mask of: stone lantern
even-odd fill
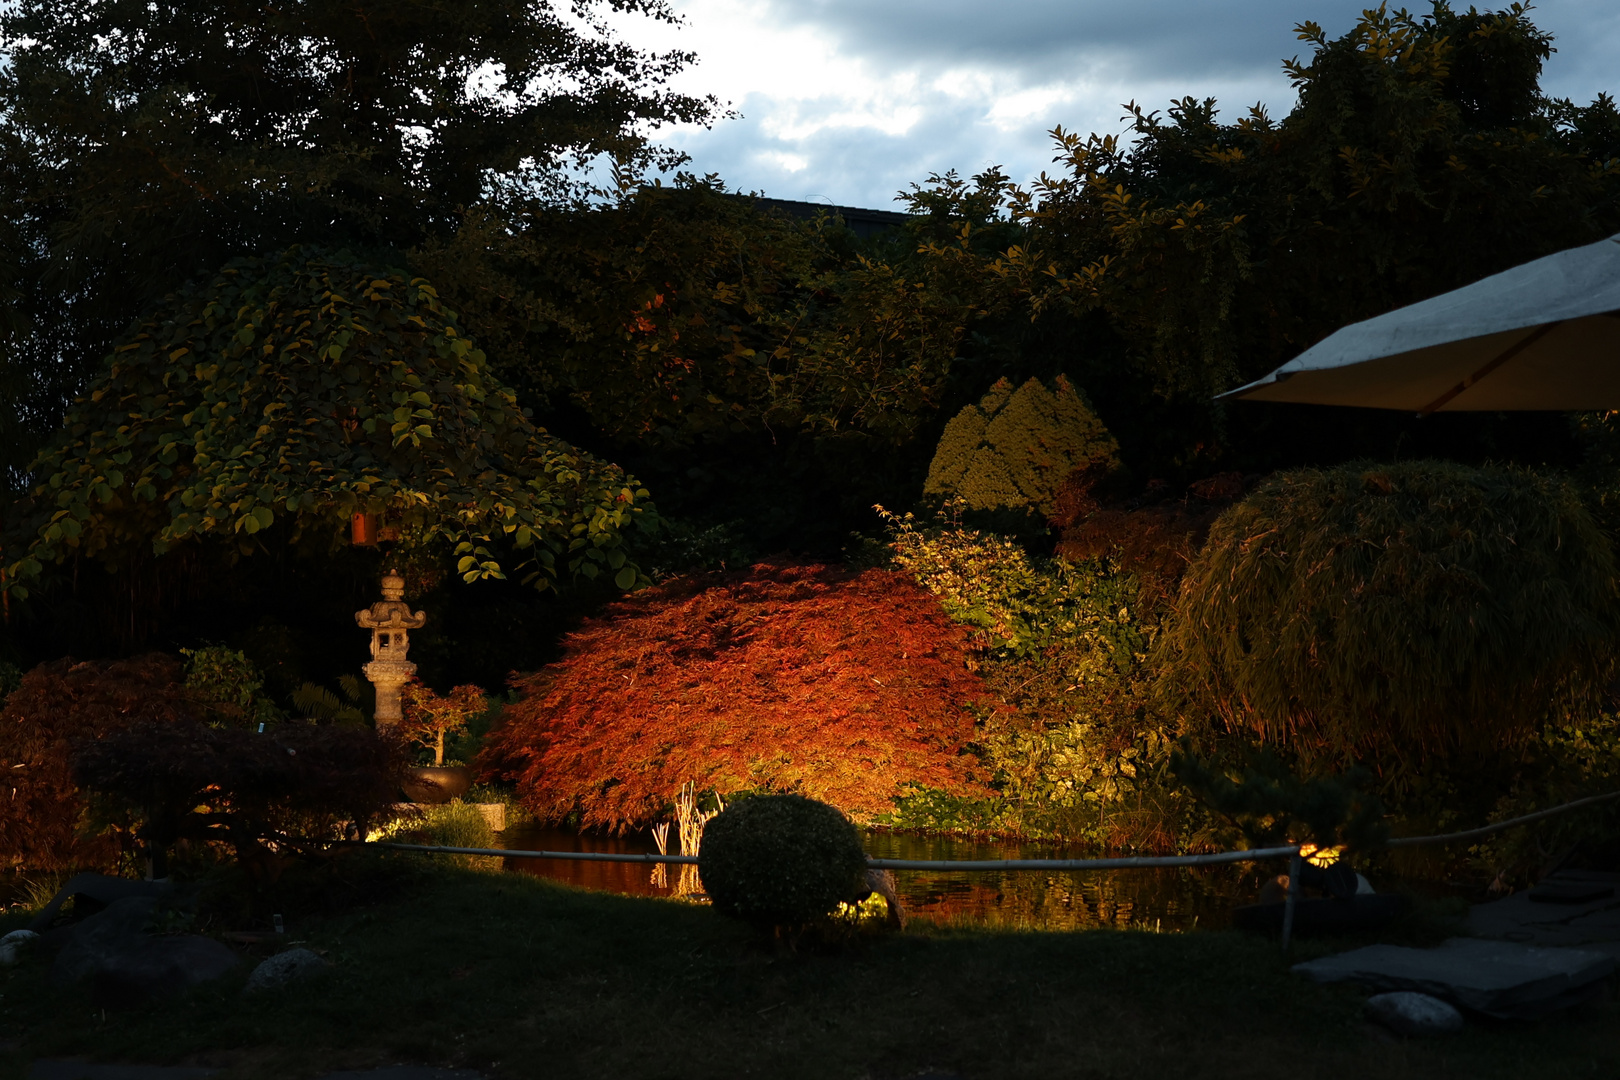
[[[372,630],[371,652],[373,660],[363,668],[364,674],[374,684],[376,692],[375,720],[379,729],[387,729],[401,721],[400,690],[416,670],[416,665],[407,660],[409,630],[422,628],[426,621],[426,612],[412,612],[403,600],[404,580],[395,570],[389,570],[382,579],[381,586],[384,599],[365,610],[355,613],[358,626]]]

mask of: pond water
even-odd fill
[[[1062,872],[1019,871],[993,872],[896,871],[897,887],[908,916],[943,922],[1018,928],[1060,930],[1106,927],[1176,932],[1229,926],[1231,906],[1251,899],[1258,890],[1260,871],[1249,866]],[[506,860],[506,870],[541,876],[583,888],[639,895],[669,896],[696,889],[695,868],[668,867],[662,876],[644,864],[516,858]],[[987,841],[871,830],[862,835],[869,856],[901,859],[1093,858],[1094,852],[1051,845]],[[657,850],[649,832],[614,838],[536,825],[514,825],[501,835],[507,849],[639,853]]]

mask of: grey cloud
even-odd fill
[[[1365,4],[1356,0],[1309,4],[1291,0],[1253,0],[1247,3],[1200,3],[1195,0],[1136,0],[1130,3],[1063,0],[1004,0],[998,4],[959,0],[772,0],[771,10],[781,24],[812,27],[835,36],[844,54],[868,57],[880,65],[917,66],[971,64],[1015,71],[1029,82],[1048,82],[1076,65],[1099,63],[1149,75],[1173,70],[1190,78],[1202,75],[1228,75],[1257,68],[1277,73],[1281,60],[1306,51],[1292,29],[1301,20],[1313,18],[1333,34],[1349,27]]]
[[[1309,51],[1290,32],[1297,20],[1315,18],[1331,36],[1350,28],[1363,3],[1289,4],[1268,0],[1242,5],[1145,0],[1130,5],[1062,4],[1054,0],[1007,0],[996,7],[957,0],[868,0],[773,0],[779,24],[813,25],[838,37],[840,54],[867,59],[876,70],[928,70],[960,65],[987,69],[1003,84],[1033,86],[1090,75],[1094,89],[1006,132],[985,120],[994,103],[922,93],[923,119],[900,136],[865,127],[823,128],[799,140],[773,137],[763,125],[777,107],[770,98],[755,94],[738,103],[743,118],[677,137],[698,171],[716,171],[731,184],[785,198],[824,197],[833,203],[890,208],[896,192],[947,168],[970,174],[996,162],[1022,181],[1049,167],[1052,154],[1045,132],[1055,123],[1079,131],[1120,132],[1120,102],[1133,99],[1152,109],[1184,95],[1216,97],[1229,118],[1260,99],[1277,115],[1285,114],[1295,99],[1278,60]],[[1559,39],[1542,84],[1549,93],[1588,102],[1597,92],[1620,90],[1613,57],[1620,53],[1620,8],[1611,0],[1550,0],[1532,16]],[[848,104],[833,94],[823,103],[795,99],[791,107],[800,118],[843,110]],[[772,151],[794,154],[809,162],[804,170],[790,172],[766,159]]]

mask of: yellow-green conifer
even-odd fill
[[[924,490],[925,495],[961,498],[973,510],[1022,509],[1051,516],[1062,483],[1078,470],[1108,472],[1118,468],[1118,444],[1076,388],[1060,374],[1051,389],[1033,378],[1017,389],[1006,378],[997,382],[977,405],[968,405],[947,424],[936,449]]]

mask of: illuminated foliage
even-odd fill
[[[1100,477],[1119,468],[1117,443],[1070,381],[1059,375],[1052,390],[1033,378],[1017,389],[1005,379],[998,381],[978,404],[965,406],[946,426],[938,444],[923,491],[928,495],[958,497],[973,510],[1018,509],[1051,517],[1057,510],[1059,490],[1076,471]]]
[[[231,264],[208,288],[187,294],[141,324],[67,419],[65,429],[37,461],[26,554],[9,569],[13,580],[39,574],[42,562],[94,556],[113,566],[134,547],[149,546],[159,554],[179,544],[215,537],[242,554],[256,550],[255,536],[281,523],[290,538],[338,544],[353,513],[379,513],[419,545],[453,552],[465,580],[505,576],[510,566],[544,589],[566,573],[612,576],[623,589],[638,579],[622,548],[625,530],[652,519],[646,492],[616,467],[596,460],[533,426],[426,281],[341,258],[311,258],[295,249],[276,261],[244,260]],[[516,557],[493,550],[499,541]]]
[[[438,695],[419,680],[413,678],[401,688],[402,720],[398,728],[399,736],[434,753],[434,765],[444,765],[445,737],[463,732],[471,718],[485,711],[489,701],[482,688],[472,685],[457,686],[444,696]]]
[[[28,363],[37,380],[23,409],[7,393],[0,428],[12,436],[17,419],[48,432],[119,332],[184,282],[212,274],[230,258],[310,242],[398,252],[457,225],[459,211],[511,191],[560,199],[581,191],[580,166],[602,154],[645,164],[674,165],[681,155],[649,138],[662,124],[708,121],[717,103],[674,91],[666,81],[693,59],[688,52],[640,50],[621,38],[630,25],[667,23],[676,17],[663,0],[502,0],[473,4],[350,4],[305,0],[267,5],[222,5],[202,0],[84,5],[64,0],[22,0],[0,14],[0,201],[1,299],[14,264],[22,268],[19,336],[6,344],[47,361]],[[0,366],[8,392],[21,382]]]
[[[980,681],[967,670],[966,631],[950,622],[930,595],[894,572],[766,563],[745,572],[672,582],[622,600],[566,640],[566,656],[552,667],[514,682],[523,699],[503,711],[504,723],[488,735],[480,762],[487,774],[516,782],[523,804],[542,818],[559,819],[576,812],[585,826],[622,828],[660,815],[683,782],[724,793],[758,789],[803,794],[863,819],[888,810],[908,785],[923,785],[958,794],[984,794],[963,751],[975,729],[969,706],[987,697]]]

